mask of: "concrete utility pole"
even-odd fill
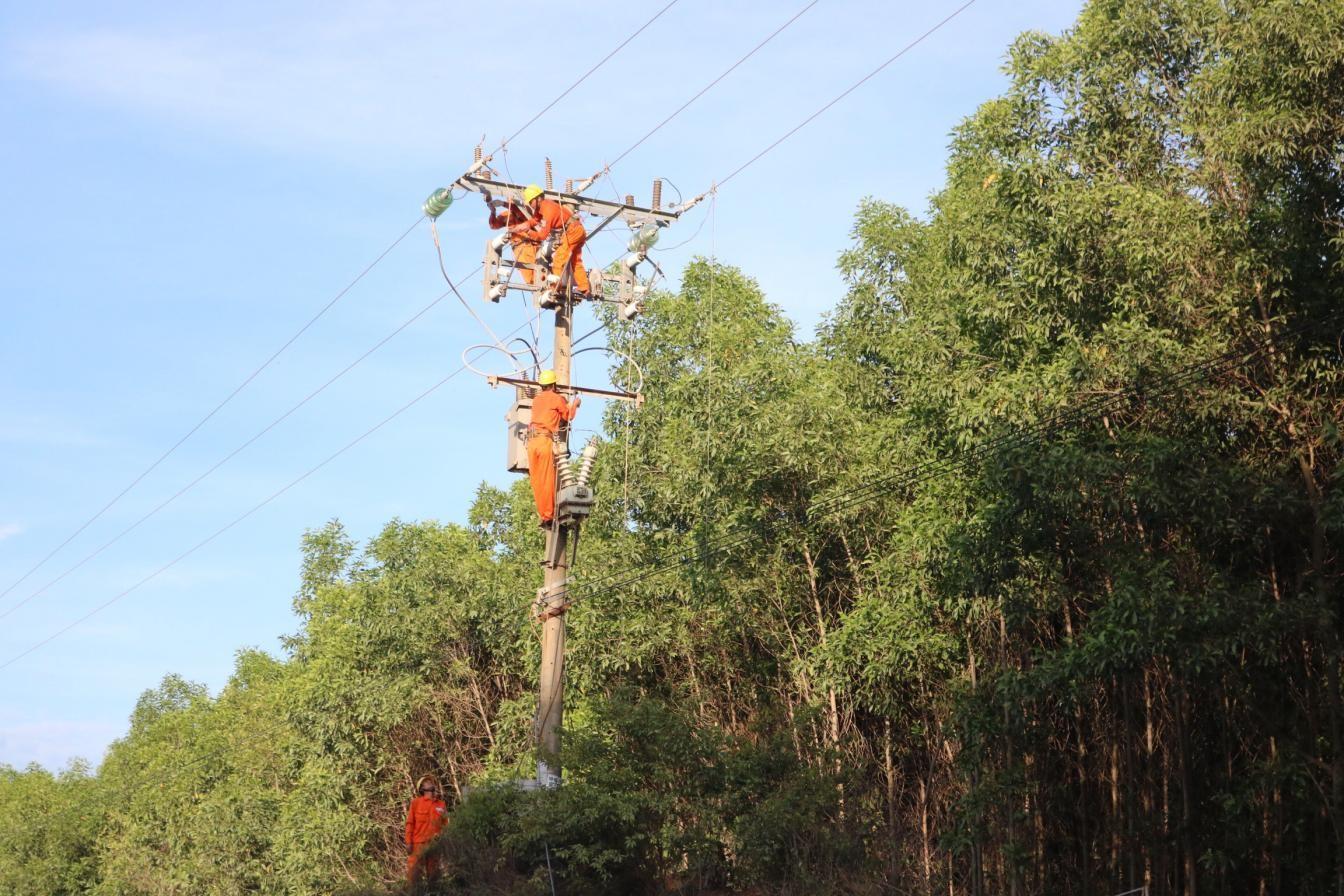
[[[543,616],[543,632],[537,725],[538,761],[538,782],[543,787],[558,786],[560,779],[560,742],[563,713],[563,700],[568,569],[567,547],[570,527],[578,523],[561,523],[558,516],[547,536],[547,555],[540,609]],[[558,389],[570,386],[570,372],[573,304],[565,299],[555,309],[554,366]],[[564,435],[567,447],[569,434],[566,428]]]
[[[568,462],[569,434],[567,428],[557,446],[557,512],[546,537],[544,582],[533,609],[543,628],[538,711],[534,726],[538,755],[538,784],[543,787],[559,786],[566,630],[565,614],[569,607],[569,548],[577,545],[581,523],[590,513],[594,502],[588,479],[597,450],[595,440],[586,448],[576,476]],[[595,227],[586,228],[588,241],[614,222],[621,221],[631,233],[626,252],[609,271],[589,266],[592,289],[586,300],[617,305],[617,318],[627,322],[642,312],[649,285],[638,278],[636,268],[651,261],[648,255],[660,232],[709,195],[704,193],[674,208],[661,207],[661,181],[654,182],[650,207],[635,206],[633,195],[620,202],[582,195],[601,175],[601,171],[577,184],[566,180],[564,191],[555,192],[550,161],[546,161],[544,196],[570,209],[576,216],[601,219]],[[535,307],[555,311],[553,367],[559,392],[643,403],[643,395],[630,392],[580,387],[571,383],[572,325],[576,297],[569,282],[556,283],[545,257],[524,263],[505,255],[508,234],[498,234],[485,242],[483,299],[496,304],[512,290],[532,295]],[[522,447],[530,421],[531,399],[540,384],[524,376],[487,376],[489,384],[514,386],[518,398],[506,418],[510,426],[509,471],[528,472],[528,458]],[[473,166],[452,186],[483,195],[493,207],[524,207],[525,186],[499,181],[478,148]],[[432,220],[453,204],[451,188],[433,192],[423,207]],[[533,282],[512,277],[520,269],[530,270]]]

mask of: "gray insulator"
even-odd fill
[[[575,485],[575,475],[568,452],[561,444],[557,443],[556,447],[555,456],[557,479],[557,488],[562,489]]]
[[[577,477],[577,485],[586,487],[589,483],[598,448],[596,437],[590,439],[583,449]]]

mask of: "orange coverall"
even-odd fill
[[[408,880],[413,882],[422,876],[434,876],[438,869],[437,857],[423,855],[424,851],[446,824],[446,803],[431,796],[419,795],[411,801],[407,815],[405,840],[409,850],[407,869]]]
[[[534,398],[531,413],[530,436],[527,445],[530,480],[539,516],[543,522],[553,520],[556,500],[556,471],[552,438],[564,422],[573,420],[577,412],[577,400],[568,403],[557,391],[544,389]]]
[[[494,230],[510,227],[509,239],[515,261],[522,265],[531,265],[535,263],[539,244],[528,239],[512,229],[529,223],[530,216],[524,208],[513,202],[509,202],[502,214],[492,207],[488,226]],[[525,282],[530,285],[534,282],[535,272],[530,266],[518,269]]]
[[[555,201],[544,198],[538,203],[536,215],[529,228],[516,230],[522,237],[538,244],[544,240],[554,231],[558,231],[559,235],[552,256],[552,272],[563,283],[566,269],[572,264],[573,287],[584,294],[590,292],[590,282],[581,258],[581,250],[587,236],[586,231],[578,217]]]

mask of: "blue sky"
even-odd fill
[[[426,194],[460,175],[482,135],[494,146],[665,4],[592,0],[557,20],[554,4],[244,2],[229,4],[57,3],[0,5],[0,202],[0,590],[19,578],[191,428],[412,223]],[[291,611],[302,531],[338,517],[362,540],[392,518],[461,521],[480,481],[504,485],[502,416],[510,398],[465,373],[204,548],[29,655],[0,669],[0,763],[62,765],[77,754],[97,763],[143,691],[172,671],[218,689],[243,646],[274,650],[295,624]],[[450,296],[299,410],[112,547],[38,594],[46,585],[219,461],[444,291],[427,225],[422,223],[304,335],[148,477],[0,603],[0,664],[113,598],[287,484],[459,366],[461,349],[485,336]],[[844,291],[834,266],[860,198],[876,195],[921,212],[941,182],[950,129],[1004,86],[1001,64],[1010,41],[1023,30],[1062,31],[1078,14],[1077,2],[983,0],[738,177],[665,236],[667,245],[700,235],[659,260],[672,277],[693,254],[714,255],[752,274],[807,335]],[[960,4],[824,0],[616,167],[597,192],[647,195],[652,177],[663,176],[688,196],[706,189]],[[537,180],[548,154],[560,180],[597,171],[806,4],[683,0],[510,145],[506,163],[516,181]],[[466,275],[479,260],[486,232],[478,199],[457,203],[439,222],[449,273]],[[524,322],[521,305],[485,306],[474,281],[462,291],[501,334]],[[605,373],[600,354],[584,354],[577,373],[592,383]],[[586,251],[605,263],[621,251],[614,235]],[[601,416],[595,401],[582,414],[590,425]]]

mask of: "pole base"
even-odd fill
[[[551,766],[544,760],[538,760],[538,777],[537,775],[538,786],[544,789],[555,789],[561,786],[561,777],[560,770]]]

